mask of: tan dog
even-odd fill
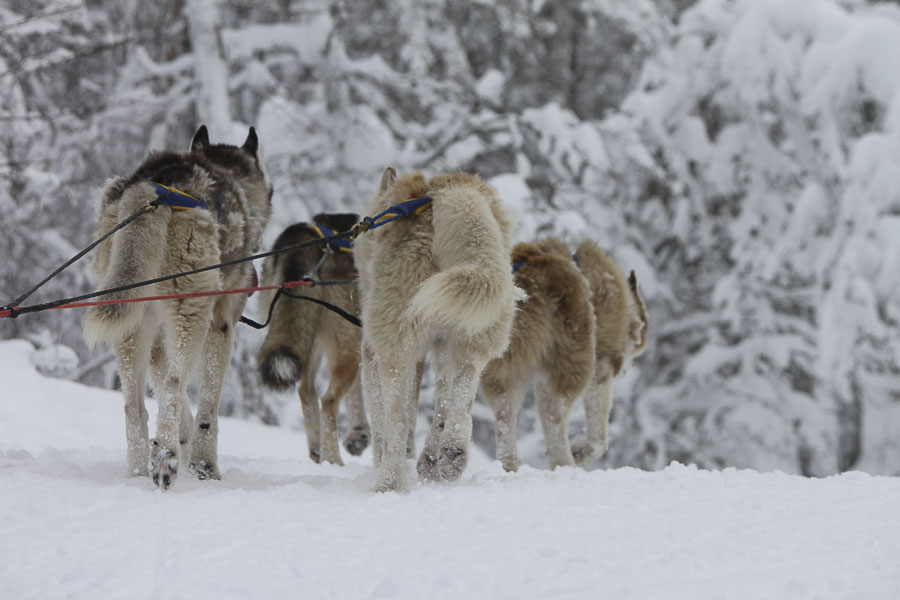
[[[528,294],[527,299],[519,303],[507,352],[489,362],[482,376],[482,392],[495,413],[496,452],[506,471],[516,471],[519,465],[516,441],[516,422],[528,387],[535,383],[536,401],[546,444],[546,454],[551,467],[574,464],[568,438],[568,421],[571,407],[589,384],[594,367],[595,338],[594,313],[587,282],[578,269],[567,247],[557,239],[547,238],[535,243],[518,243],[512,250],[512,262],[515,268],[515,284]]]
[[[338,409],[342,398],[348,394],[347,411],[351,427],[344,445],[352,455],[360,455],[369,443],[369,426],[365,416],[359,379],[361,329],[323,306],[307,301],[285,297],[279,299],[274,309],[268,333],[259,355],[259,367],[263,383],[272,389],[285,390],[298,382],[310,457],[317,463],[321,460],[342,465],[338,439]],[[352,253],[336,248],[316,245],[286,253],[270,256],[263,265],[263,285],[275,285],[309,276],[318,280],[355,281],[357,276]],[[355,316],[359,314],[358,295],[355,284],[304,288],[300,294],[325,301]],[[323,237],[313,224],[299,223],[286,229],[275,242],[274,250]],[[354,214],[332,215],[321,214],[314,217],[314,225],[324,225],[334,231],[344,231],[356,224],[358,217]],[[314,381],[323,357],[327,363],[330,374],[329,386],[321,400],[321,413]],[[267,291],[259,300],[263,311],[268,311],[275,291]]]
[[[246,301],[246,295],[228,295],[143,303],[133,303],[92,307],[84,318],[84,335],[89,343],[108,342],[114,344],[125,401],[128,466],[132,475],[146,475],[152,473],[153,481],[166,490],[176,476],[182,455],[182,444],[191,449],[190,464],[200,479],[220,477],[217,462],[218,406],[221,388],[232,350],[235,326]],[[100,201],[99,231],[105,233],[121,220],[157,198],[166,185],[177,190],[180,198],[202,199],[206,206],[183,210],[161,205],[99,245],[93,268],[103,289],[207,266],[254,253],[270,214],[272,188],[260,157],[256,133],[252,128],[242,147],[221,144],[211,145],[205,125],[193,137],[189,153],[164,152],[152,153],[130,178],[114,178],[107,183]],[[124,298],[247,287],[253,279],[251,263],[242,263],[104,297]],[[148,417],[144,402],[145,377],[149,365],[159,405],[156,439],[148,440]],[[201,373],[197,423],[195,430],[185,389],[199,365]]]
[[[584,396],[586,418],[587,440],[573,444],[573,454],[576,462],[580,464],[596,460],[604,454],[608,446],[608,422],[612,399],[612,383],[614,378],[622,374],[632,359],[642,353],[646,347],[649,321],[645,305],[639,292],[635,273],[631,271],[627,283],[614,261],[601,251],[594,242],[586,241],[580,244],[575,253],[580,269],[589,283],[596,322],[596,356],[592,380]]]
[[[369,208],[370,217],[412,198],[431,197],[432,205],[420,215],[405,217],[362,234],[356,242],[355,253],[362,297],[364,390],[371,409],[375,463],[378,468],[377,491],[407,489],[406,454],[416,392],[417,366],[431,346],[436,374],[435,416],[416,470],[426,480],[456,480],[466,467],[472,427],[471,410],[480,375],[489,358],[500,355],[506,347],[514,315],[517,293],[509,266],[511,222],[492,189],[477,177],[460,173],[427,178],[417,173],[398,178],[391,167],[383,174],[379,192]]]

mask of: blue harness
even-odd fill
[[[338,238],[330,241],[328,245],[332,250],[353,253],[353,245],[351,241],[344,238]],[[315,231],[320,238],[327,238],[337,235],[336,232],[325,225],[319,224],[317,225],[312,225],[313,230]]]
[[[398,205],[393,206],[380,213],[374,217],[364,217],[360,224],[364,230],[376,228],[403,217],[420,214],[430,207],[433,198],[427,197],[408,200]]]
[[[173,210],[182,211],[197,208],[209,209],[205,200],[197,198],[179,190],[151,181],[150,185],[154,187],[157,197],[157,201],[158,205],[168,206]]]

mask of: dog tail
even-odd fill
[[[259,363],[259,371],[263,384],[270,389],[280,391],[290,389],[299,381],[302,371],[299,357],[288,346],[268,347],[264,346],[260,352]]]
[[[259,354],[258,367],[263,384],[270,389],[282,391],[293,387],[300,379],[303,367],[297,348],[311,339],[308,333],[310,319],[303,311],[310,311],[310,305],[297,303],[289,299],[282,299],[274,308],[268,332]],[[323,251],[319,245],[270,256],[264,262],[261,283],[265,285],[278,285],[287,281],[299,280],[308,275],[315,267]],[[284,230],[273,245],[274,250],[307,242],[317,237],[312,227],[305,223],[297,223]],[[276,293],[273,289],[262,292],[259,300],[262,316],[266,317]],[[304,295],[315,295],[307,291]]]
[[[277,323],[280,312],[289,309],[283,305],[290,300],[281,299],[282,304],[275,307],[267,336],[260,350],[258,361],[258,368],[263,385],[270,389],[281,391],[291,388],[299,381],[302,371],[302,367],[298,356],[285,340],[278,340],[282,335]],[[262,285],[278,285],[286,280],[286,266],[291,257],[287,255],[274,255],[267,258],[263,266]],[[267,314],[276,292],[272,290],[263,291],[259,301],[261,310]]]
[[[511,315],[518,289],[514,286],[509,253],[509,233],[511,226],[490,188],[479,181],[480,185],[451,187],[433,194],[432,215],[434,235],[433,253],[442,270],[422,282],[411,302],[407,316],[458,326],[471,335],[487,328],[506,313]]]
[[[100,289],[113,288],[160,276],[171,210],[158,209],[141,216],[133,223],[115,234],[106,248],[109,255],[105,273],[100,276]],[[136,328],[143,318],[146,307],[144,303],[124,303],[90,307],[84,318],[84,338],[91,347],[102,342],[113,342],[120,339]],[[141,183],[125,188],[118,202],[104,205],[101,211],[118,210],[118,220],[121,221],[156,198],[156,194],[148,184]],[[100,300],[124,300],[155,293],[155,285],[100,296]]]

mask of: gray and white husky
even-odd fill
[[[220,477],[217,462],[218,407],[220,392],[233,345],[235,325],[247,300],[243,294],[100,306],[91,308],[84,317],[84,335],[89,344],[109,341],[115,349],[125,401],[128,469],[131,475],[150,475],[162,490],[171,486],[188,451],[190,468],[202,479]],[[93,266],[101,290],[211,265],[254,253],[270,215],[272,187],[261,158],[255,129],[251,128],[242,147],[210,143],[206,126],[199,127],[187,152],[166,151],[151,153],[130,177],[112,177],[105,185],[99,203],[99,230],[102,234],[168,189],[178,198],[194,198],[199,206],[184,210],[164,204],[139,218],[100,245]],[[249,261],[103,297],[125,299],[136,297],[246,287],[256,278]],[[148,439],[148,416],[144,403],[145,378],[148,368],[159,404],[156,438]],[[192,417],[185,389],[191,376],[199,368],[200,387],[196,423]]]

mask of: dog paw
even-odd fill
[[[163,490],[167,490],[172,484],[177,477],[178,465],[178,458],[175,452],[160,445],[156,439],[151,440],[151,457],[149,470],[154,484]]]
[[[572,456],[576,464],[583,464],[591,462],[600,458],[605,452],[607,448],[585,441],[579,441],[572,444],[571,449]]]
[[[217,466],[214,462],[207,460],[192,460],[189,465],[189,468],[199,480],[205,480],[210,479],[219,480],[221,477]]]
[[[128,461],[128,475],[131,477],[147,477],[149,474],[149,449],[145,446],[140,454],[133,455],[129,452]]]
[[[507,472],[517,472],[519,465],[520,464],[518,460],[503,460],[502,463],[503,469]]]
[[[437,481],[441,478],[438,469],[438,457],[433,449],[425,448],[417,461],[417,472],[420,478],[426,481]]]
[[[457,446],[450,446],[442,449],[441,455],[438,460],[438,470],[440,478],[445,481],[453,481],[458,480],[467,465],[467,454],[466,450]]]
[[[317,448],[313,448],[309,450],[309,455],[310,459],[317,463],[317,464],[321,462],[322,458],[321,450]]]
[[[344,446],[349,453],[354,456],[360,456],[370,443],[370,434],[369,429],[362,427],[357,427],[349,432],[344,442]]]
[[[405,465],[401,463],[393,468],[380,468],[379,473],[378,482],[373,490],[380,493],[389,492],[404,492],[408,490],[407,478]]]

